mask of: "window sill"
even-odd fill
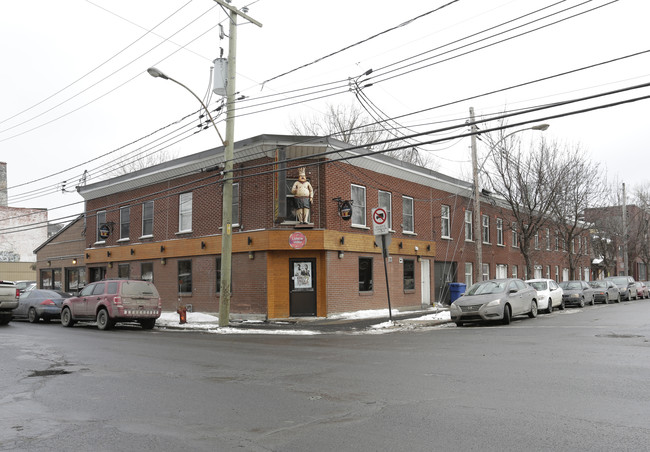
[[[413,236],[417,236],[417,233],[416,233],[412,231],[403,231],[402,234],[405,235]]]
[[[453,241],[453,239],[454,238],[450,237],[441,236],[440,239],[442,240]]]
[[[93,243],[93,246],[100,245],[105,245],[106,242],[104,241],[97,241]]]
[[[184,231],[179,231],[174,234],[178,235],[192,234],[194,232],[191,230],[188,230]]]
[[[138,238],[141,239],[146,239],[153,238],[153,235],[151,234],[147,235],[144,235]]]
[[[362,225],[358,225],[352,224],[351,227],[354,228],[359,229],[370,230],[370,228],[366,226]]]
[[[131,240],[128,238],[125,238],[117,240],[117,243],[127,242]]]
[[[370,296],[374,295],[374,290],[369,290],[371,291],[359,291],[359,296]]]

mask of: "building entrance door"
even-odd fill
[[[317,312],[316,295],[316,259],[290,259],[290,316],[316,316]]]

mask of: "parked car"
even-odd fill
[[[563,299],[565,304],[576,304],[582,308],[587,304],[594,305],[595,301],[595,290],[588,284],[584,281],[580,280],[561,281],[560,286],[563,290]]]
[[[635,285],[636,285],[637,299],[642,298],[640,299],[645,299],[649,297],[648,288],[643,282],[636,282]]]
[[[61,307],[65,299],[72,297],[70,293],[54,290],[33,289],[22,293],[19,299],[19,305],[13,312],[14,319],[26,319],[31,323],[35,323],[42,319],[47,322],[53,319],[60,319]]]
[[[552,313],[553,309],[558,306],[561,311],[565,308],[564,302],[562,296],[563,290],[553,279],[532,279],[524,281],[531,286],[537,291],[538,309],[543,310],[547,313]]]
[[[36,286],[36,281],[30,280],[23,280],[19,281],[15,281],[16,286],[19,290],[21,294],[28,290],[33,290]]]
[[[13,314],[13,310],[18,306],[19,290],[12,281],[6,281],[0,280],[0,325],[6,325],[11,321]]]
[[[599,280],[595,281],[590,281],[588,284],[595,290],[594,294],[594,298],[596,302],[601,302],[607,304],[612,301],[619,303],[621,299],[619,291],[616,285],[612,281],[606,280]]]
[[[636,287],[634,278],[630,276],[613,276],[611,277],[606,277],[605,280],[611,281],[618,287],[621,298],[621,300],[626,300],[628,301],[632,299],[632,297],[636,298]]]
[[[459,327],[468,322],[474,322],[500,320],[504,324],[509,324],[512,317],[525,314],[532,318],[536,317],[538,310],[536,290],[526,284],[522,280],[514,278],[507,279],[497,279],[479,282],[473,285],[459,298],[454,301],[450,307],[451,318]]]
[[[99,329],[104,330],[112,328],[116,322],[137,322],[145,329],[153,329],[156,319],[160,317],[162,306],[162,301],[156,288],[151,282],[139,280],[104,280],[89,284],[82,289],[78,296],[66,299],[63,304],[61,312],[61,324],[66,327],[71,327],[78,321],[96,321]]]

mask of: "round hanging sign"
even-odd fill
[[[350,220],[350,219],[352,215],[352,207],[349,201],[345,201],[340,205],[339,210],[340,217],[344,220]]]
[[[99,228],[99,237],[104,240],[108,238],[110,234],[110,229],[108,225],[104,224]]]
[[[299,249],[303,248],[306,244],[307,240],[307,238],[303,233],[299,232],[295,232],[290,235],[289,240],[289,245],[294,249]]]

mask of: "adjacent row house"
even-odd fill
[[[501,277],[546,277],[558,280],[589,279],[590,263],[587,237],[567,246],[552,229],[543,230],[535,242],[533,275],[528,275],[517,242],[518,228],[505,206],[497,200],[481,196],[481,231],[473,231],[472,184],[327,137],[263,135],[234,143],[231,312],[233,317],[270,319],[303,316],[328,316],[335,313],[386,308],[389,293],[392,308],[411,309],[449,300],[449,282],[473,283],[475,276],[475,241],[479,233],[483,243],[482,279]],[[222,223],[223,148],[216,148],[77,188],[86,203],[85,215],[37,250],[40,286],[79,290],[85,283],[110,277],[152,280],[162,295],[165,310],[175,310],[180,304],[202,312],[219,312]],[[314,193],[308,225],[298,222],[291,188],[303,166]],[[374,208],[384,209],[389,232],[388,258],[382,256],[381,242],[374,237]],[[572,252],[581,255],[579,275],[569,275],[565,255]],[[69,247],[58,252],[53,248],[57,241]],[[70,249],[78,232],[78,249]]]

